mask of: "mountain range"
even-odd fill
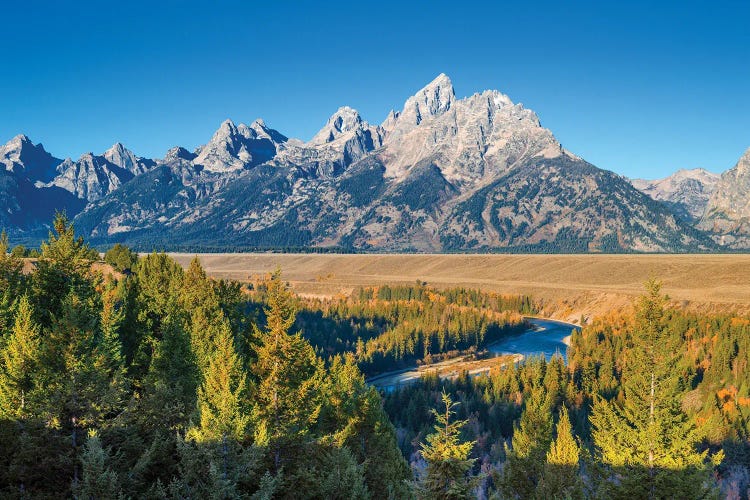
[[[745,248],[750,242],[748,191],[750,187],[750,152],[720,177],[702,170],[681,171],[662,181],[631,180],[590,164],[564,148],[549,129],[544,128],[535,113],[493,89],[458,99],[449,78],[442,74],[412,96],[380,125],[369,124],[352,107],[340,107],[309,142],[289,138],[257,119],[249,125],[224,121],[206,144],[191,152],[181,147],[171,148],[162,159],[140,158],[119,143],[100,155],[86,153],[77,160],[56,158],[21,134],[0,148],[0,223],[15,241],[34,242],[45,235],[55,209],[75,217],[76,229],[95,244],[127,243],[140,249],[229,249],[331,247],[365,251],[450,252],[454,251],[605,252],[682,252]]]

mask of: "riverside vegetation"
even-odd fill
[[[91,264],[96,256],[61,214],[30,273],[2,238],[0,247],[0,496],[12,498],[476,498],[666,498],[747,497],[750,462],[750,318],[727,316],[703,316],[668,308],[658,282],[650,281],[633,314],[618,313],[599,319],[573,336],[566,365],[562,357],[532,359],[472,378],[465,375],[451,381],[429,376],[413,385],[382,394],[366,384],[363,376],[437,359],[449,352],[466,354],[526,327],[523,315],[535,312],[530,297],[501,295],[462,289],[437,290],[425,285],[361,288],[351,296],[325,300],[295,297],[277,272],[252,286],[209,278],[195,259],[186,271],[164,253],[140,257],[119,245],[105,256],[115,272],[103,272]]]

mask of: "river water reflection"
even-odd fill
[[[506,338],[487,347],[489,351],[498,354],[521,354],[525,357],[543,355],[548,360],[556,353],[561,353],[565,359],[567,348],[565,339],[570,336],[577,327],[571,324],[545,319],[528,318],[535,329]]]
[[[565,341],[578,327],[570,324],[546,319],[528,318],[534,328],[517,335],[511,336],[488,346],[487,350],[497,355],[507,354],[514,355],[520,354],[524,357],[544,355],[547,360],[557,353],[562,354],[565,359],[567,348]],[[420,379],[422,375],[432,367],[444,366],[452,362],[451,360],[419,369],[415,367],[382,374],[369,380],[372,385],[389,392],[400,386],[411,384]]]

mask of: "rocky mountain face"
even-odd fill
[[[97,156],[87,152],[75,162],[69,158],[63,161],[56,169],[58,175],[45,186],[56,186],[69,192],[78,198],[91,202],[102,198],[134,177],[133,173],[110,162],[102,156]]]
[[[0,167],[18,177],[27,179],[33,182],[38,181],[47,182],[53,179],[56,174],[55,168],[62,160],[55,158],[45,150],[42,144],[34,144],[26,135],[18,135],[0,148]]]
[[[89,152],[76,161],[69,159],[61,160],[46,152],[42,144],[35,144],[26,136],[18,135],[0,148],[0,225],[13,235],[22,239],[27,236],[33,241],[39,234],[44,234],[56,211],[65,210],[71,217],[81,211],[88,203],[102,198],[136,176],[141,174],[156,166],[154,161],[138,157],[118,142],[100,157]]]
[[[56,210],[65,210],[69,213],[75,214],[81,211],[85,205],[84,201],[78,199],[68,192],[57,187],[38,187],[26,177],[6,170],[0,170],[0,229],[6,230],[14,239],[26,241],[24,238],[27,234],[33,237],[32,243],[38,244],[39,236],[46,236],[46,225],[49,225]]]
[[[451,82],[446,75],[441,75],[405,102],[403,111],[393,114],[382,127],[388,132],[385,150],[381,155],[387,167],[386,177],[399,180],[408,175],[412,167],[427,159],[431,160],[441,171],[452,185],[468,188],[507,172],[514,166],[531,157],[555,158],[563,154],[562,148],[550,131],[542,127],[536,115],[519,104],[513,104],[508,97],[496,91],[486,91],[457,101]]]
[[[122,144],[118,142],[114,145],[102,155],[105,160],[114,165],[131,173],[135,176],[144,173],[154,167],[155,163],[153,160],[139,157],[135,155]]]
[[[404,103],[401,111],[392,111],[381,125],[371,125],[350,107],[339,108],[309,142],[290,139],[256,119],[250,126],[224,121],[208,143],[192,152],[174,147],[162,160],[142,160],[117,144],[102,156],[86,155],[79,160],[60,162],[46,187],[56,187],[87,203],[75,220],[77,228],[97,243],[128,242],[142,249],[165,248],[216,249],[263,247],[333,246],[374,251],[705,251],[716,249],[716,244],[663,203],[655,201],[633,187],[627,179],[591,165],[565,150],[534,113],[497,91],[487,91],[458,99],[448,76],[440,75]]]
[[[710,197],[716,189],[719,182],[720,176],[702,169],[682,169],[665,178],[656,180],[632,179],[631,182],[635,188],[646,194],[655,200],[668,204],[676,214],[689,221],[697,221],[703,216]]]
[[[117,189],[137,175],[142,174],[153,168],[157,164],[152,160],[139,157],[135,155],[118,142],[100,156],[89,152],[83,155],[76,161],[67,158],[56,166],[54,178],[49,182],[42,185],[49,187],[55,186],[69,192],[79,199],[91,202],[98,200]]]
[[[268,129],[262,120],[257,120],[249,126],[242,124],[236,125],[230,120],[226,120],[215,133],[210,142],[196,151],[195,163],[202,166],[207,171],[220,173],[233,172],[269,161],[276,156],[278,146],[286,142],[287,138],[275,131]]]
[[[706,209],[699,223],[698,227],[712,234],[716,241],[729,247],[743,249],[750,248],[750,147],[738,161],[736,165],[722,174],[707,204]]]
[[[61,163],[60,159],[54,157],[45,150],[42,144],[34,144],[26,135],[19,135],[0,147],[0,227],[9,231],[13,236],[20,237],[30,231],[38,230],[50,222],[55,210],[67,210],[73,214],[78,213],[86,204],[70,193],[57,187],[44,185],[57,175],[56,166]]]

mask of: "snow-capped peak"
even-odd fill
[[[134,157],[133,153],[126,148],[122,143],[117,142],[102,154],[109,161],[113,163],[118,164],[119,159],[124,159],[128,157]]]
[[[163,162],[172,162],[180,160],[192,161],[196,156],[195,154],[180,146],[176,146],[168,150],[164,158]]]
[[[262,121],[257,120],[249,126],[241,123],[237,125],[227,118],[215,133],[209,143],[197,149],[195,163],[204,167],[207,171],[218,172],[226,172],[238,170],[268,161],[276,155],[278,144],[286,141],[286,137],[271,129],[268,129]]]
[[[4,145],[0,146],[0,155],[4,155],[7,156],[13,154],[20,155],[24,149],[28,148],[34,150],[45,152],[43,145],[41,143],[36,145],[24,134],[18,134]]]
[[[10,145],[11,144],[15,146],[19,146],[25,143],[32,144],[31,139],[30,141],[29,137],[24,134],[18,134],[10,140],[8,144]]]

